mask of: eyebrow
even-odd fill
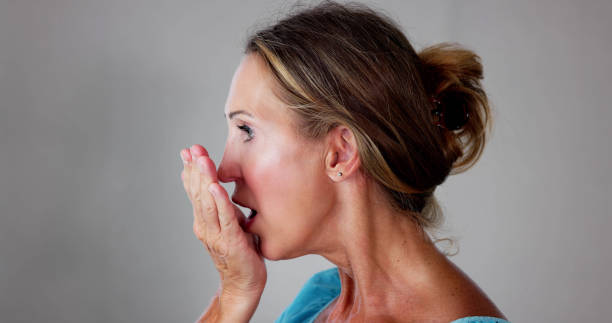
[[[230,121],[235,115],[242,114],[244,114],[252,118],[254,117],[249,113],[247,111],[241,110],[237,110],[229,113],[229,117]],[[224,116],[225,118],[225,113]]]

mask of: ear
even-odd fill
[[[357,172],[360,166],[360,160],[355,137],[350,129],[343,125],[339,125],[329,131],[326,138],[327,146],[325,156],[325,168],[328,175],[332,180],[337,182],[347,178]]]

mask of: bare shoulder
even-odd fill
[[[495,304],[473,280],[451,261],[447,259],[430,268],[432,270],[431,274],[415,292],[419,295],[416,302],[414,296],[406,298],[403,292],[408,288],[397,285],[387,290],[387,294],[397,295],[391,302],[378,311],[372,308],[366,313],[361,313],[368,318],[361,316],[337,317],[334,313],[334,308],[337,300],[332,301],[326,308],[322,310],[314,322],[359,322],[363,321],[374,322],[433,322],[448,323],[460,318],[474,316],[486,316],[507,319]]]
[[[451,261],[447,260],[448,262],[443,277],[438,283],[433,296],[437,301],[430,302],[432,306],[431,310],[435,313],[442,315],[447,322],[463,317],[474,316],[487,316],[507,319],[496,305],[480,287],[462,270]]]

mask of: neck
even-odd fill
[[[447,260],[437,249],[423,230],[405,214],[400,214],[385,203],[381,203],[380,192],[369,185],[345,185],[344,190],[339,196],[350,197],[350,200],[340,201],[330,217],[329,231],[321,241],[331,247],[321,248],[320,254],[338,266],[342,286],[340,296],[336,299],[332,315],[337,318],[350,319],[355,317],[364,318],[376,317],[381,320],[394,314],[402,315],[413,309],[423,308],[428,303],[426,286],[434,279],[433,275],[441,269]]]

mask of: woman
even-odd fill
[[[248,39],[244,56],[233,78],[225,108],[229,131],[223,156],[218,171],[203,146],[195,145],[180,152],[185,166],[181,176],[194,210],[194,232],[207,248],[220,274],[221,282],[217,295],[199,320],[205,322],[248,322],[256,309],[267,278],[263,259],[288,259],[308,254],[320,254],[338,267],[314,275],[290,306],[279,317],[278,322],[506,322],[504,316],[482,290],[438,250],[426,231],[440,223],[440,212],[433,193],[449,174],[466,170],[480,157],[483,148],[490,115],[486,95],[481,87],[482,68],[477,55],[456,45],[442,44],[416,52],[399,29],[389,18],[362,5],[327,2],[296,13],[268,28],[258,31]],[[234,181],[235,191],[231,199],[219,183]],[[235,203],[252,210],[246,221]]]

